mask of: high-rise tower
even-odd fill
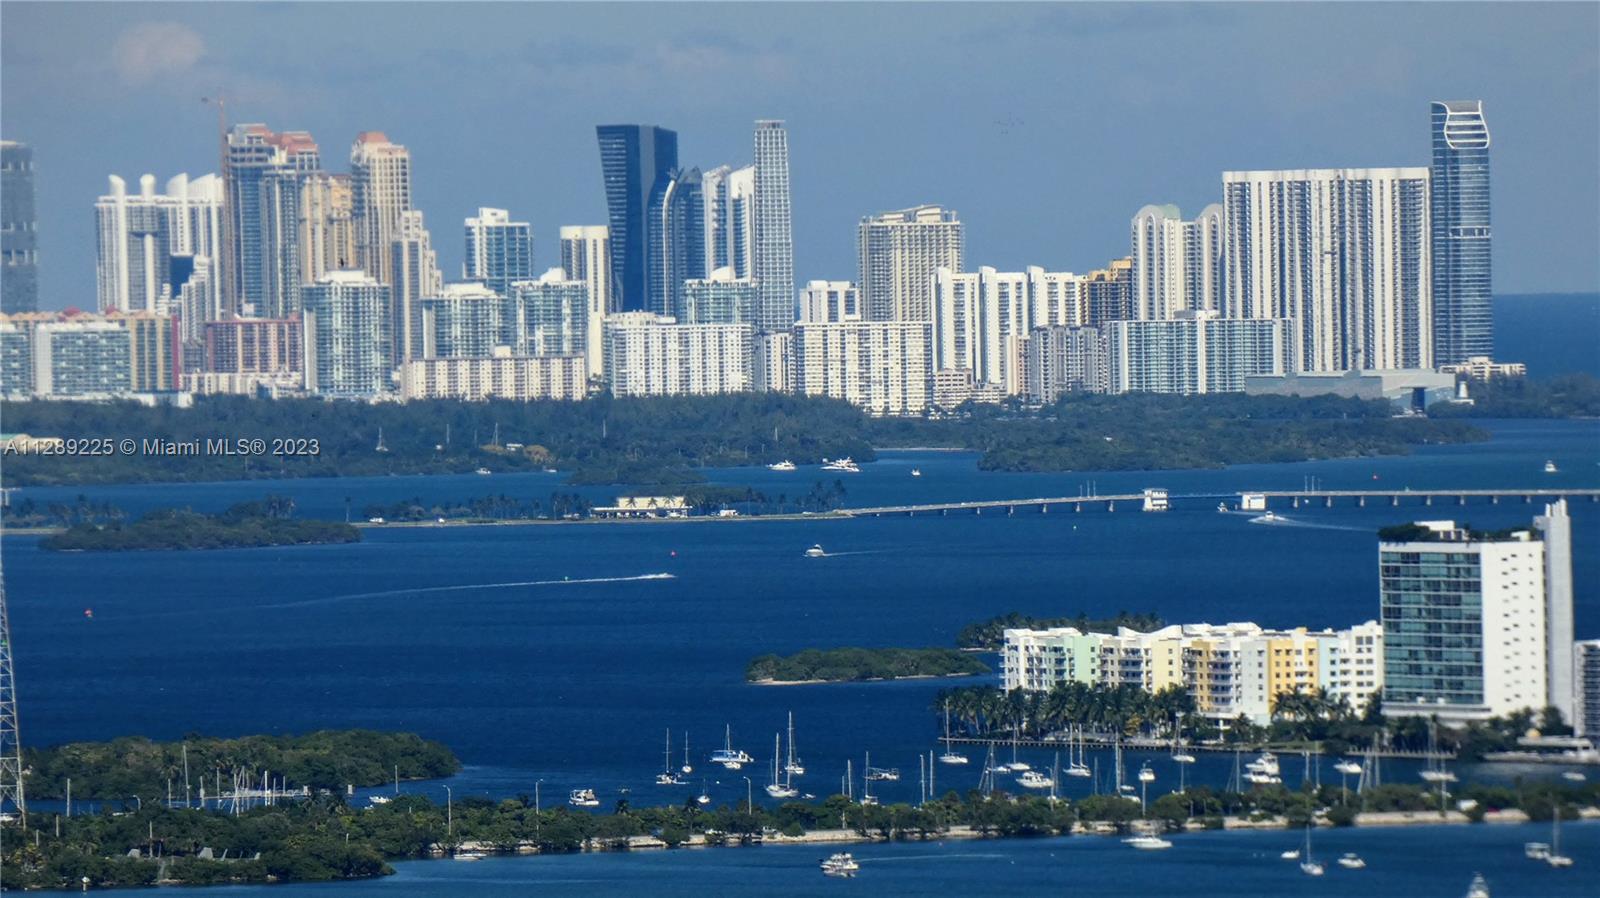
[[[0,274],[0,313],[11,314],[37,310],[37,247],[32,148],[22,142],[0,141],[0,248],[0,260],[4,261]]]
[[[757,282],[758,298],[755,323],[759,329],[770,332],[790,329],[795,321],[795,301],[791,201],[787,132],[781,120],[757,120],[754,133],[755,186],[754,201],[754,226],[755,236],[754,275]]]
[[[1483,115],[1482,100],[1465,101],[1437,101],[1431,104],[1431,194],[1433,329],[1435,365],[1465,362],[1471,356],[1493,356],[1490,201],[1490,135]]]
[[[660,188],[664,188],[678,167],[677,133],[668,129],[645,125],[601,125],[596,128],[608,209],[612,283],[615,296],[611,308],[630,311],[647,309],[649,296],[647,250],[652,241],[648,219],[650,202]]]
[[[404,146],[392,143],[383,132],[368,131],[359,133],[352,147],[350,160],[351,172],[352,212],[358,266],[382,283],[389,284],[392,276],[392,250],[402,226],[402,214],[411,209],[411,161],[408,150]]]

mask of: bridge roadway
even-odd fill
[[[1491,504],[1498,504],[1503,500],[1518,500],[1531,505],[1535,499],[1585,499],[1600,503],[1600,489],[1541,489],[1370,490],[1275,490],[1179,494],[1167,495],[1168,502],[1240,500],[1243,495],[1261,496],[1265,504],[1261,511],[1271,507],[1274,500],[1287,501],[1292,508],[1316,506],[1332,507],[1336,500],[1352,500],[1357,506],[1365,506],[1369,501],[1386,502],[1391,506],[1410,505],[1432,506],[1437,502],[1465,505],[1472,499],[1486,500]],[[1009,516],[1020,509],[1038,508],[1041,513],[1048,513],[1052,506],[1080,512],[1087,508],[1115,511],[1119,503],[1127,508],[1142,509],[1147,495],[1142,492],[1130,494],[1004,499],[836,509],[835,514],[857,517],[894,515],[941,514],[968,511],[980,515],[987,511],[1002,510]]]

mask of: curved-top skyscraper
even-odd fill
[[[677,133],[671,130],[649,125],[601,125],[596,128],[608,209],[609,243],[613,297],[612,307],[626,312],[648,309],[647,248],[651,239],[647,222],[649,202],[659,187],[664,187],[678,167]]]
[[[1434,364],[1457,364],[1472,356],[1493,356],[1490,201],[1490,136],[1479,99],[1470,101],[1436,101],[1431,104],[1432,157],[1431,164],[1431,247],[1434,320]]]

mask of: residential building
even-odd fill
[[[32,148],[25,143],[0,139],[0,314],[14,314],[36,311],[38,304],[38,281],[37,217],[35,211],[34,171]]]
[[[1334,701],[1346,700],[1356,715],[1364,714],[1372,698],[1377,694],[1383,683],[1383,626],[1376,621],[1369,621],[1329,635],[1325,632],[1315,634],[1319,642],[1318,686]]]
[[[129,198],[124,179],[114,175],[109,177],[110,193],[99,198],[96,204],[98,306],[102,312],[167,311],[171,294],[169,277],[172,249],[168,215],[156,197],[154,175],[141,176],[138,194]]]
[[[565,226],[560,229],[561,266],[569,278],[586,282],[589,307],[586,333],[588,341],[585,354],[589,369],[589,378],[603,378],[603,322],[606,315],[615,309],[610,265],[609,228],[604,225],[594,226]]]
[[[510,353],[511,342],[505,323],[506,299],[482,283],[469,282],[445,284],[432,296],[422,300],[423,358],[487,358],[502,346]]]
[[[311,393],[344,398],[374,398],[391,390],[392,342],[391,288],[362,270],[332,271],[302,291],[305,389]]]
[[[1183,312],[1181,317],[1167,320],[1109,321],[1102,328],[1108,374],[1107,388],[1110,393],[1146,392],[1190,394],[1244,391],[1247,376],[1281,376],[1289,370],[1294,338],[1289,321],[1219,318],[1212,313]]]
[[[301,266],[305,255],[300,248],[303,182],[321,171],[320,150],[310,134],[303,131],[273,132],[261,123],[235,125],[227,137],[226,200],[223,265],[218,278],[224,291],[219,304],[230,314],[266,317],[287,317],[301,310],[300,287],[307,282]]]
[[[676,316],[680,322],[687,324],[746,324],[757,325],[760,297],[759,287],[755,281],[747,278],[737,280],[731,268],[724,267],[711,272],[710,277],[685,280],[682,290],[682,305]]]
[[[353,226],[355,234],[357,266],[385,285],[393,286],[392,276],[395,270],[392,254],[402,232],[404,213],[412,209],[412,177],[410,153],[403,145],[392,143],[382,131],[363,131],[358,134],[352,146],[350,157],[350,176]]]
[[[753,390],[757,392],[771,392],[786,393],[793,392],[796,379],[794,355],[794,334],[790,331],[774,331],[755,334],[753,339],[752,362]]]
[[[300,177],[299,224],[298,243],[301,255],[300,272],[304,283],[314,283],[328,272],[352,268],[356,263],[356,246],[352,187],[350,175],[321,171],[306,172]]]
[[[1553,705],[1571,710],[1572,657],[1571,640],[1570,540],[1564,500],[1547,506],[1533,529],[1501,534],[1476,533],[1447,521],[1420,521],[1407,533],[1389,535],[1379,546],[1384,665],[1384,705],[1386,713],[1436,716],[1453,723]]]
[[[1100,329],[1089,327],[1051,326],[1034,328],[1025,340],[1023,352],[1023,396],[1031,402],[1046,405],[1053,404],[1065,394],[1079,392],[1104,393],[1109,391],[1109,364],[1105,339]]]
[[[804,323],[837,323],[863,320],[863,309],[861,305],[859,291],[854,283],[846,281],[811,280],[800,293],[799,322]]]
[[[582,280],[570,279],[562,268],[551,268],[536,281],[521,281],[512,283],[503,316],[503,325],[512,354],[517,356],[582,355],[588,345],[587,334],[589,302],[586,283]]]
[[[601,125],[596,128],[608,210],[610,265],[614,294],[610,310],[639,311],[649,308],[647,249],[652,243],[651,227],[646,223],[652,199],[678,168],[677,133],[664,128],[644,125]]]
[[[26,312],[14,314],[0,313],[0,397],[15,399],[27,398],[34,393],[33,370],[33,325],[28,319],[35,317],[38,313]]]
[[[532,231],[528,222],[512,222],[507,209],[480,208],[476,217],[465,218],[466,250],[463,275],[466,280],[479,280],[501,295],[508,295],[511,282],[535,279]]]
[[[1224,172],[1227,318],[1290,319],[1300,372],[1431,368],[1433,363],[1433,305],[1430,278],[1429,171],[1422,168]]]
[[[1573,710],[1570,720],[1576,736],[1588,738],[1592,742],[1600,742],[1600,639],[1575,641],[1573,648],[1573,669],[1574,675]]]
[[[1486,356],[1473,356],[1459,362],[1439,365],[1438,369],[1439,373],[1461,375],[1473,380],[1486,381],[1501,378],[1520,378],[1526,376],[1526,365],[1522,363],[1496,363]]]
[[[1132,243],[1133,311],[1139,320],[1165,320],[1185,310],[1220,310],[1222,305],[1225,220],[1221,205],[1211,204],[1194,220],[1183,220],[1178,207],[1171,205],[1143,207],[1132,221]]]
[[[936,205],[926,205],[862,218],[858,230],[858,284],[867,319],[875,321],[931,321],[933,313],[933,286],[935,273],[941,268],[959,272],[963,270],[963,230],[956,213]]]
[[[755,186],[755,165],[736,169],[723,165],[702,174],[705,214],[706,264],[710,270],[725,267],[733,269],[736,278],[754,278],[755,216],[753,207]]]
[[[415,359],[403,365],[400,371],[401,395],[407,400],[447,399],[473,401],[500,399],[519,401],[557,400],[578,400],[586,396],[587,366],[583,356],[574,355],[513,356],[507,347],[501,347],[488,356]]]
[[[752,352],[753,328],[743,324],[680,324],[670,317],[641,312],[625,312],[610,316],[605,321],[606,380],[614,396],[677,395],[706,395],[749,391],[752,387]]]
[[[1032,328],[1081,324],[1083,317],[1081,279],[1069,272],[1047,272],[1034,265],[1021,272],[999,272],[986,266],[972,273],[959,273],[941,268],[934,274],[933,289],[934,370],[972,370],[975,383],[992,385],[1004,397],[1022,393],[1022,348]]]
[[[1431,104],[1432,145],[1430,207],[1434,361],[1441,364],[1459,363],[1476,356],[1493,357],[1494,343],[1491,270],[1490,137],[1481,100],[1464,101],[1436,101]]]
[[[1106,268],[1093,271],[1085,276],[1083,286],[1087,318],[1081,323],[1097,327],[1109,321],[1136,319],[1133,285],[1132,258],[1125,258],[1111,261]]]
[[[91,314],[74,312],[57,313],[26,313],[0,317],[0,372],[6,377],[0,391],[12,397],[36,396],[46,398],[109,398],[170,391],[177,386],[182,370],[182,345],[175,318],[148,312]]]
[[[847,401],[875,415],[920,415],[927,411],[932,395],[932,342],[931,323],[912,321],[848,321],[832,323],[799,322],[793,329],[794,393],[809,396],[826,396]]]
[[[651,195],[646,222],[650,239],[645,255],[648,283],[648,311],[675,317],[681,312],[684,281],[706,277],[703,198],[699,170],[674,170],[667,179],[658,183],[656,192]]]
[[[204,331],[204,371],[212,373],[243,374],[274,374],[302,372],[304,347],[301,317],[279,319],[234,318],[206,323]]]
[[[397,363],[424,356],[424,349],[422,322],[422,304],[425,297],[436,295],[442,287],[442,277],[421,210],[409,209],[401,212],[389,256],[390,313],[391,357]]]
[[[754,164],[755,186],[753,202],[755,246],[752,272],[760,293],[755,318],[758,329],[767,332],[786,330],[795,322],[794,266],[788,144],[786,129],[782,120],[756,120],[754,132]]]

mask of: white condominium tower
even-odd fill
[[[356,236],[357,265],[387,285],[392,272],[391,253],[400,227],[401,214],[411,208],[411,162],[408,150],[403,146],[392,143],[382,131],[364,131],[358,135],[352,147],[350,160],[353,214]]]
[[[182,313],[186,331],[221,315],[211,266],[221,243],[222,180],[211,174],[191,181],[183,173],[167,181],[164,193],[156,194],[154,176],[142,175],[138,193],[130,195],[122,178],[109,176],[110,192],[96,201],[98,298],[101,311],[154,311]]]
[[[752,363],[753,329],[746,324],[678,324],[675,319],[646,312],[623,312],[608,317],[604,324],[606,379],[614,396],[677,395],[705,395],[750,391],[753,385]]]
[[[479,208],[477,216],[465,219],[465,246],[464,279],[480,281],[505,296],[512,281],[534,279],[533,239],[529,222],[512,222],[508,210],[491,208]]]
[[[305,305],[303,329],[306,389],[314,394],[353,398],[370,398],[391,390],[390,288],[360,270],[330,272],[313,285],[306,285],[302,293]]]
[[[813,280],[808,282],[801,293],[799,322],[804,323],[836,323],[862,320],[864,316],[856,284],[846,281]]]
[[[606,315],[615,309],[610,266],[609,227],[605,225],[564,226],[559,229],[561,266],[569,278],[583,281],[587,286],[588,316],[585,353],[589,377],[598,378],[604,375],[603,322]]]
[[[425,350],[422,331],[422,300],[438,293],[442,285],[442,278],[421,210],[408,210],[402,213],[390,254],[391,316],[391,357],[397,366],[414,358],[422,358]]]
[[[1293,322],[1300,370],[1312,372],[1430,368],[1433,362],[1432,303],[1429,270],[1429,171],[1421,168],[1405,168],[1224,172],[1226,226],[1227,317],[1286,318]]]
[[[1132,218],[1131,249],[1133,264],[1134,314],[1141,320],[1161,320],[1175,317],[1177,312],[1187,310],[1219,311],[1222,307],[1225,218],[1221,204],[1208,205],[1195,220],[1184,221],[1177,206],[1145,206]]]
[[[959,273],[940,267],[933,277],[932,315],[935,371],[963,369],[971,371],[975,382],[995,385],[1007,396],[1023,392],[1023,342],[1035,327],[1082,325],[1087,314],[1082,279],[1068,272],[1047,272],[1035,265],[1022,272],[1001,272],[982,266],[977,272]]]
[[[858,283],[867,318],[878,321],[897,320],[932,321],[934,273],[941,268],[960,272],[963,268],[963,230],[955,212],[936,205],[925,205],[864,218],[858,227]]]
[[[702,174],[705,213],[706,266],[710,270],[725,267],[731,268],[737,278],[754,278],[753,254],[756,243],[754,209],[755,165],[735,169],[724,165]]]
[[[858,320],[833,323],[801,322],[794,327],[793,355],[795,376],[794,393],[843,399],[875,415],[917,415],[927,410],[932,394],[931,331],[929,323],[904,321],[871,322]]]
[[[795,304],[791,202],[787,132],[781,120],[757,120],[754,132],[754,219],[755,247],[753,272],[759,296],[756,318],[759,329],[767,332],[786,330],[794,324]]]

